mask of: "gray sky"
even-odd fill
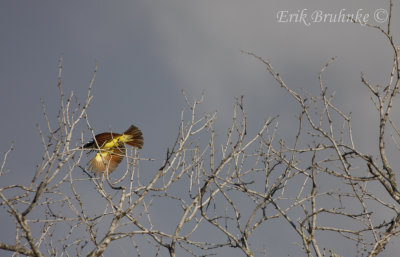
[[[235,96],[244,95],[251,131],[256,132],[266,118],[280,114],[280,131],[282,135],[291,131],[297,106],[284,91],[278,87],[261,63],[239,51],[246,50],[269,59],[288,85],[294,88],[318,92],[317,75],[322,66],[334,55],[337,59],[324,75],[327,85],[336,92],[336,101],[347,112],[352,111],[357,144],[365,147],[374,142],[367,140],[376,130],[365,125],[377,118],[372,117],[373,107],[368,100],[368,94],[360,82],[360,71],[374,84],[387,82],[392,60],[387,41],[378,32],[356,24],[346,23],[312,22],[311,15],[318,10],[328,13],[338,13],[342,8],[346,14],[360,13],[369,15],[369,22],[375,25],[374,12],[380,8],[388,9],[388,1],[321,1],[213,0],[155,0],[147,1],[125,0],[107,1],[103,0],[71,1],[0,1],[0,111],[1,123],[0,152],[5,152],[14,140],[16,149],[9,157],[7,168],[15,174],[2,184],[31,179],[35,165],[39,163],[42,151],[36,123],[43,125],[40,97],[45,101],[51,118],[55,119],[59,98],[57,87],[58,58],[64,53],[63,86],[65,92],[73,91],[83,101],[97,59],[99,67],[93,93],[95,97],[89,110],[90,119],[98,133],[109,130],[122,131],[133,123],[144,131],[145,146],[141,155],[155,159],[160,163],[166,148],[172,145],[177,133],[181,109],[184,105],[184,99],[180,92],[182,88],[191,97],[199,97],[204,90],[206,99],[201,111],[208,112],[218,110],[218,130],[221,136],[229,126]],[[277,15],[281,12],[296,13],[303,10],[307,14],[306,25],[302,22],[277,22]],[[400,24],[400,2],[394,1],[394,25]],[[0,227],[5,224],[0,217]]]

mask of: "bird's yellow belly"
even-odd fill
[[[111,140],[104,144],[103,149],[111,148],[119,146],[123,143],[130,141],[132,137],[131,135],[120,135],[122,136],[117,136],[115,137]]]

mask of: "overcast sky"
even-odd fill
[[[0,139],[0,152],[4,153],[15,140],[15,150],[9,157],[7,168],[15,174],[6,184],[24,177],[29,179],[40,160],[42,150],[36,124],[44,124],[40,100],[42,97],[54,120],[59,101],[57,86],[58,59],[64,54],[63,85],[65,93],[72,91],[83,101],[97,59],[99,69],[93,90],[94,98],[89,110],[89,117],[97,133],[109,130],[124,131],[131,123],[143,130],[145,146],[140,156],[160,159],[177,134],[181,109],[184,105],[182,89],[192,98],[205,94],[205,104],[200,111],[207,112],[218,111],[218,132],[223,135],[231,120],[234,97],[244,95],[245,106],[249,117],[250,131],[257,131],[266,118],[280,114],[280,134],[288,133],[297,111],[295,103],[274,81],[260,62],[239,51],[245,50],[269,59],[288,85],[294,88],[318,92],[317,75],[321,68],[333,56],[338,57],[324,75],[327,86],[336,91],[336,102],[347,112],[353,111],[354,126],[359,146],[367,146],[369,136],[374,135],[375,129],[365,125],[377,118],[372,117],[373,107],[369,101],[367,90],[360,84],[360,73],[363,72],[372,84],[386,83],[391,69],[392,57],[387,40],[376,31],[357,24],[338,22],[334,23],[313,21],[318,13],[332,13],[359,14],[372,24],[380,25],[377,19],[384,18],[384,13],[375,13],[382,8],[388,11],[388,1],[346,1],[286,0],[282,1],[252,0],[158,0],[139,1],[135,0],[37,1],[18,1],[2,0],[0,4]],[[400,2],[394,0],[394,25],[400,24]],[[287,15],[304,12],[304,19],[290,22]]]

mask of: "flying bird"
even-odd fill
[[[88,148],[90,149],[89,153],[93,151],[98,151],[93,159],[88,162],[89,170],[97,175],[101,173],[107,172],[108,174],[115,170],[115,169],[123,159],[126,151],[125,144],[141,149],[143,145],[143,138],[142,133],[136,126],[132,125],[125,131],[121,134],[108,132],[97,134],[94,139],[90,142],[84,145],[84,148]]]

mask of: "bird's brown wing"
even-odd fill
[[[130,135],[132,136],[131,140],[126,142],[128,145],[141,149],[143,145],[143,136],[141,130],[139,130],[136,126],[132,125],[122,134],[126,135]]]
[[[96,135],[94,140],[84,145],[84,148],[96,148],[100,147],[100,148],[107,142],[118,136],[122,135],[118,133],[114,133],[106,132],[105,133],[101,133]],[[97,141],[97,145],[96,143]]]
[[[106,171],[107,171],[109,175],[111,172],[115,170],[115,169],[123,159],[125,155],[125,151],[126,152],[124,147],[121,147],[117,148],[109,149],[106,151],[102,151],[97,153],[96,155],[93,159],[89,161],[89,170],[97,175]]]
[[[107,133],[102,133],[95,136],[95,140],[96,140],[98,145],[101,147],[107,142],[118,136],[122,135],[121,134],[115,133],[105,132]]]

